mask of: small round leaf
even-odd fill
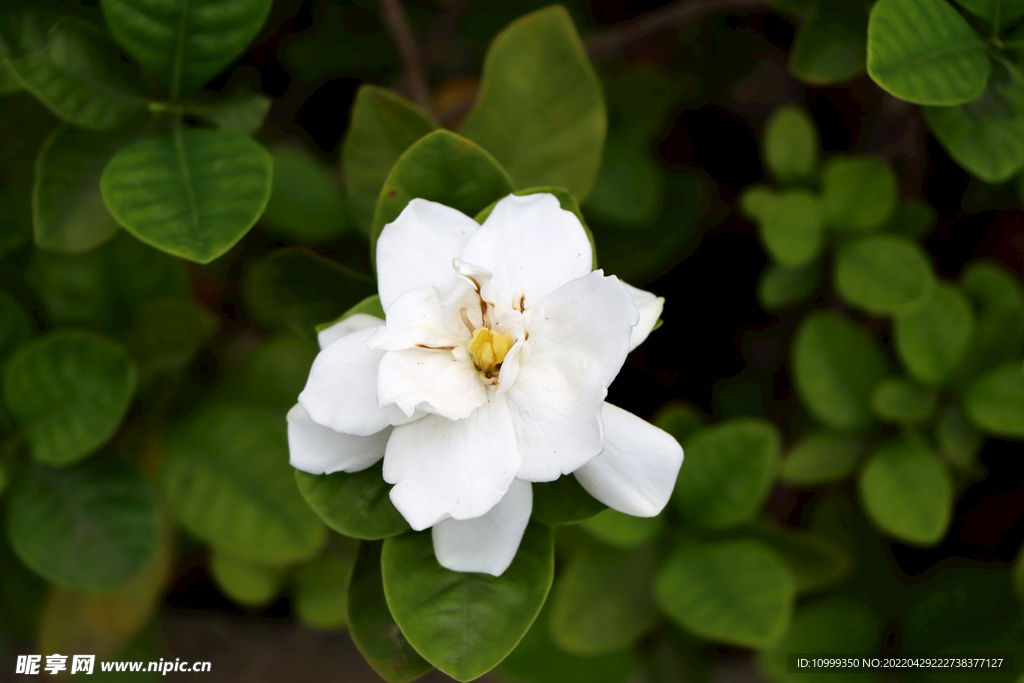
[[[881,235],[862,239],[844,246],[838,253],[835,269],[835,285],[840,294],[853,305],[875,315],[899,315],[912,313],[928,301],[934,292],[936,283],[930,258],[919,246],[905,238],[891,235]]]
[[[991,370],[974,381],[967,389],[964,396],[964,407],[967,415],[973,424],[983,431],[1000,437],[1011,438],[1024,438],[1024,376],[1019,362],[1010,362]]]
[[[930,300],[911,313],[897,317],[894,324],[894,332],[896,351],[903,365],[912,377],[926,386],[935,387],[941,386],[956,371],[967,350],[974,329],[974,313],[968,300],[957,287],[939,282]]]
[[[822,200],[826,223],[833,227],[852,232],[868,232],[882,228],[896,208],[898,197],[898,181],[892,168],[882,160],[869,156],[844,156],[830,159],[825,165],[822,176]]]
[[[771,173],[782,182],[787,182],[809,178],[816,165],[820,145],[817,128],[814,121],[804,109],[791,105],[783,105],[773,112],[765,128],[764,139],[764,161]]]

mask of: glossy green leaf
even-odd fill
[[[177,100],[182,87],[201,86],[239,56],[261,29],[270,9],[271,0],[234,0],[227,2],[216,0],[100,0],[104,17],[113,37],[148,71],[169,89],[170,99]]]
[[[379,195],[370,232],[371,251],[375,253],[376,241],[385,225],[395,220],[411,199],[420,198],[438,202],[456,209],[469,216],[474,216],[488,206],[512,192],[512,182],[507,174],[489,153],[472,142],[448,131],[440,130],[426,135],[405,151],[391,169]]]
[[[840,430],[849,430],[864,426],[871,422],[870,400],[876,384],[886,375],[886,361],[874,340],[868,332],[841,316],[826,312],[814,312],[807,316],[797,329],[793,343],[793,375],[798,393],[811,413],[824,424]]]
[[[974,316],[970,303],[959,288],[939,281],[930,299],[913,312],[896,318],[893,329],[896,350],[902,364],[913,378],[926,386],[937,387],[945,383],[957,370],[968,348],[974,328]]]
[[[553,6],[522,17],[505,28],[492,42],[485,58],[479,97],[460,132],[490,152],[506,168],[516,187],[547,186],[563,187],[580,200],[587,198],[598,172],[607,125],[607,115],[601,88],[567,11],[562,6]]]
[[[1006,438],[1024,438],[1024,375],[1019,361],[1013,361],[994,368],[974,381],[967,389],[963,397],[965,413],[974,425],[984,432]]]
[[[753,526],[751,532],[756,538],[770,546],[785,563],[792,573],[796,583],[797,592],[801,594],[820,591],[831,587],[841,582],[851,572],[853,561],[845,549],[821,535],[768,522],[761,522]]]
[[[967,469],[973,464],[982,447],[984,438],[967,420],[959,406],[954,403],[950,403],[940,417],[936,429],[936,440],[940,453],[946,461],[960,468]]]
[[[0,370],[5,363],[8,357],[20,346],[32,338],[36,327],[18,301],[6,291],[0,289]]]
[[[31,447],[33,456],[37,461],[53,465],[69,465],[82,459],[99,448],[113,436],[129,408],[136,384],[136,367],[122,346],[101,335],[79,330],[59,330],[24,345],[9,359],[4,378],[4,399]]]
[[[348,597],[347,601],[349,633],[353,641],[371,667],[388,683],[407,683],[431,670],[432,666],[415,651],[404,636],[392,616],[385,597],[381,568],[381,543],[364,543],[360,544],[348,587]]]
[[[960,284],[965,293],[971,298],[975,308],[975,327],[969,350],[966,354],[959,374],[968,377],[1012,359],[1020,357],[1022,344],[1024,344],[1024,289],[1015,274],[997,262],[987,261],[973,261],[964,268],[960,276]]]
[[[344,628],[347,623],[349,580],[354,558],[347,555],[327,554],[299,568],[295,576],[294,591],[294,605],[299,618],[304,625],[311,628],[323,630],[334,630]]]
[[[805,265],[816,257],[821,250],[823,221],[822,206],[818,197],[804,190],[791,190],[777,194],[760,207],[759,222],[759,236],[770,256],[782,266],[791,268]]]
[[[273,102],[271,98],[261,93],[247,92],[243,90],[212,103],[197,106],[190,103],[186,105],[186,109],[218,127],[239,132],[252,137],[262,128]]]
[[[394,506],[389,497],[390,485],[385,482],[379,464],[353,473],[340,472],[323,475],[314,475],[295,469],[295,478],[300,492],[310,506],[330,528],[348,537],[372,540],[387,538],[410,530],[409,525]]]
[[[460,682],[475,679],[500,663],[522,638],[540,611],[551,585],[554,570],[553,537],[549,528],[531,523],[527,528],[512,564],[500,577],[479,573],[454,572],[441,567],[435,559],[431,535],[427,533],[406,534],[386,539],[381,560],[384,589],[391,612],[406,638],[425,659]]]
[[[655,584],[655,595],[660,606],[669,616],[686,630],[700,637],[747,647],[765,648],[778,641],[784,634],[789,624],[796,590],[796,583],[790,571],[777,553],[760,541],[748,539],[711,542],[688,542],[677,547],[658,574]]]
[[[826,162],[822,174],[822,200],[826,222],[829,226],[851,232],[867,232],[881,229],[896,209],[899,191],[898,180],[890,165],[880,159],[870,156],[841,156],[831,158]]]
[[[122,339],[138,365],[140,386],[148,386],[160,376],[184,371],[202,346],[207,341],[217,332],[220,321],[211,311],[193,301],[170,299],[158,299],[142,303],[132,311],[132,326]]]
[[[614,550],[594,544],[586,547],[572,557],[552,589],[550,621],[550,633],[555,643],[566,652],[581,656],[594,656],[612,653],[630,646],[642,633],[653,625],[656,619],[651,586],[655,572],[653,548],[647,547],[627,552]]]
[[[835,286],[841,296],[853,305],[875,315],[902,315],[911,314],[927,303],[935,291],[936,283],[929,255],[918,245],[902,237],[891,235],[879,235],[858,240],[845,245],[838,251],[834,273]]]
[[[32,201],[34,237],[37,247],[71,253],[79,253],[93,248],[109,239],[119,228],[104,204],[100,192],[99,180],[106,164],[131,136],[123,133],[101,134],[80,131],[63,124],[56,129],[43,145],[36,160]]]
[[[107,591],[119,587],[148,565],[159,545],[160,521],[155,496],[148,483],[116,456],[104,454],[71,468],[58,470],[35,464],[16,482],[9,495],[7,521],[8,536],[18,557],[36,572],[58,586],[89,592]]]
[[[215,550],[211,555],[209,565],[210,572],[214,581],[230,600],[243,606],[258,607],[270,603],[280,592],[283,582],[283,573],[280,568],[263,566],[235,558]]]
[[[841,481],[851,474],[864,447],[864,442],[858,439],[830,432],[814,432],[803,437],[792,447],[783,462],[780,474],[781,479],[785,482],[798,485],[811,485]]]
[[[533,502],[532,517],[537,521],[548,525],[559,524],[574,524],[591,518],[609,508],[589,494],[573,476],[563,476],[551,482],[540,482],[532,484],[533,494]]]
[[[927,421],[935,411],[937,404],[937,396],[932,392],[920,388],[905,378],[888,378],[880,382],[872,395],[872,407],[876,415],[884,421],[906,424],[917,424]]]
[[[861,472],[858,484],[861,503],[869,518],[887,534],[914,545],[930,546],[939,542],[945,534],[952,516],[953,490],[951,479],[940,459],[933,453],[923,448],[897,443],[880,447],[870,457]]]
[[[364,299],[350,308],[339,317],[329,322],[317,324],[315,328],[318,333],[334,325],[355,314],[364,314],[371,315],[384,321],[385,315],[380,302],[379,295],[374,294]]]
[[[1020,0],[960,0],[959,5],[984,21],[991,27],[997,30],[1010,27],[1024,19],[1024,3]]]
[[[678,479],[673,496],[678,507],[687,519],[710,528],[719,529],[734,527],[754,518],[767,496],[778,469],[781,440],[776,427],[767,421],[748,418],[739,418],[725,421],[697,432],[687,440],[684,446],[687,465],[686,475]]]
[[[871,78],[883,89],[901,99],[917,104],[950,106],[972,101],[982,94],[991,68],[985,44],[951,3],[944,0],[879,0],[871,10],[868,26],[867,69]]]
[[[415,142],[438,127],[429,115],[413,103],[387,89],[371,85],[362,85],[356,95],[341,153],[345,183],[349,199],[361,227],[368,232],[373,219],[378,197],[391,169],[402,154]]]
[[[298,493],[290,472],[285,424],[278,412],[263,410],[239,403],[210,404],[169,433],[162,470],[161,484],[164,497],[175,517],[186,530],[223,552],[245,561],[275,566],[310,558],[318,552],[326,537],[326,530]]]
[[[170,134],[151,136],[122,148],[106,166],[99,183],[103,199],[112,216],[128,231],[144,242],[173,255],[201,263],[208,263],[223,254],[242,238],[259,218],[270,196],[272,176],[272,161],[265,149],[245,135],[234,131],[185,128],[173,124]]]
[[[789,65],[790,72],[801,81],[817,86],[837,84],[854,78],[864,72],[866,65],[866,48],[868,19],[867,8],[863,0],[818,0],[812,4],[800,26],[790,52]]]
[[[608,509],[589,519],[582,522],[581,526],[587,533],[609,545],[617,548],[628,549],[642,545],[656,538],[664,527],[664,520],[661,516],[651,517],[636,517],[612,509]]]
[[[823,269],[820,263],[812,263],[806,266],[791,268],[769,263],[759,278],[757,285],[758,302],[765,311],[777,311],[791,307],[807,299],[817,290],[820,283]]]
[[[272,232],[294,238],[300,242],[313,243],[329,241],[342,235],[348,229],[348,217],[342,199],[338,182],[331,171],[324,167],[304,148],[287,145],[280,145],[272,151],[274,174],[270,198],[259,222]]]
[[[804,109],[793,105],[783,105],[774,111],[766,123],[763,140],[763,160],[769,171],[781,182],[789,182],[808,179],[815,169],[820,146],[819,136],[815,122]]]

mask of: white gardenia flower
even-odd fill
[[[632,516],[655,516],[668,503],[684,454],[672,436],[604,400],[628,353],[647,337],[660,315],[665,300],[592,270],[592,248],[581,222],[550,194],[504,197],[481,226],[455,209],[414,198],[395,221],[384,227],[376,247],[379,294],[387,321],[363,313],[352,316],[320,333],[320,349],[305,388],[287,418],[292,466],[309,473],[356,472],[384,459],[383,478],[392,485],[390,499],[415,531],[432,528],[435,553],[441,565],[453,570],[501,575],[513,560],[532,511],[532,482],[547,482],[572,473],[597,500]]]

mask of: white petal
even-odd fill
[[[527,308],[525,325],[534,354],[574,350],[584,353],[599,366],[606,388],[612,382],[620,370],[628,352],[631,333],[640,317],[628,291],[616,277],[604,277],[602,271],[597,271],[564,284],[534,306]]]
[[[361,313],[357,313],[352,315],[337,323],[319,332],[317,336],[319,345],[321,350],[334,341],[355,332],[372,327],[375,328],[381,325],[384,321],[372,315]]]
[[[453,421],[436,415],[429,415],[415,422],[395,428],[386,448],[383,475],[386,482],[395,484],[390,493],[391,500],[413,529],[422,530],[448,518],[463,520],[483,516],[502,499],[516,475],[521,459],[517,447],[505,397],[495,397],[466,419]]]
[[[291,467],[313,474],[329,474],[335,472],[357,472],[369,467],[383,458],[386,444],[391,432],[390,427],[370,436],[358,436],[340,433],[313,422],[306,410],[296,403],[287,414],[287,429]]]
[[[443,320],[446,328],[450,333],[469,336],[469,329],[463,321],[461,311],[465,309],[467,317],[475,329],[483,326],[480,299],[473,285],[463,277],[452,277],[434,283],[433,288],[437,295],[439,305],[443,313]]]
[[[396,220],[384,227],[376,245],[378,288],[382,306],[386,310],[399,295],[408,290],[427,286],[453,275],[452,259],[460,255],[467,240],[479,229],[479,225],[471,218],[454,209],[435,202],[417,198],[412,199]]]
[[[437,293],[433,287],[427,286],[404,292],[386,309],[386,327],[378,329],[368,342],[369,348],[390,351],[398,351],[419,346],[434,348],[442,348],[463,344],[470,337],[464,327],[464,334],[461,338],[450,333],[446,326],[445,315],[438,301]]]
[[[524,288],[527,306],[538,302],[564,283],[587,274],[592,270],[592,248],[582,224],[574,214],[561,208],[557,199],[552,194],[534,194],[521,197],[511,195],[499,201],[480,229],[468,240],[462,252],[461,259],[490,271],[494,276],[495,295],[498,303],[509,304],[518,287]]]
[[[671,435],[628,412],[605,402],[603,410],[604,426],[604,451],[574,473],[581,485],[595,498],[616,510],[638,517],[651,517],[661,512],[671,496],[683,459],[682,448]]]
[[[487,390],[479,378],[479,374],[469,360],[458,360],[449,352],[415,348],[386,353],[380,364],[377,377],[378,397],[381,407],[393,403],[406,415],[412,416],[416,408],[454,420],[465,418],[487,401]]]
[[[516,341],[506,355],[501,365],[498,378],[499,382],[499,386],[497,390],[497,394],[503,394],[509,390],[514,384],[518,376],[522,361],[528,354],[527,340],[520,339]]]
[[[514,480],[503,498],[487,513],[477,518],[465,520],[448,519],[437,523],[432,529],[433,546],[437,560],[444,567],[453,571],[486,573],[499,577],[512,563],[532,512],[532,485],[527,482]]]
[[[632,298],[634,304],[638,309],[640,316],[639,321],[632,331],[630,339],[629,351],[631,351],[641,344],[650,334],[661,315],[663,310],[665,299],[625,283],[623,283]]]
[[[404,420],[406,416],[395,406],[378,409],[377,386],[378,367],[385,352],[369,350],[366,343],[378,328],[365,328],[335,341],[319,352],[313,364],[307,383],[297,399],[314,422],[343,433],[361,436],[370,436],[397,422]]]
[[[584,354],[574,351],[560,353],[532,354],[521,365],[514,385],[506,394],[518,444],[523,460],[517,478],[528,481],[551,481],[576,470],[598,454],[602,448],[601,406],[607,393],[600,368]]]

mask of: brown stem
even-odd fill
[[[401,0],[378,0],[378,6],[387,29],[399,53],[403,65],[412,100],[430,112],[430,93],[418,47]]]

